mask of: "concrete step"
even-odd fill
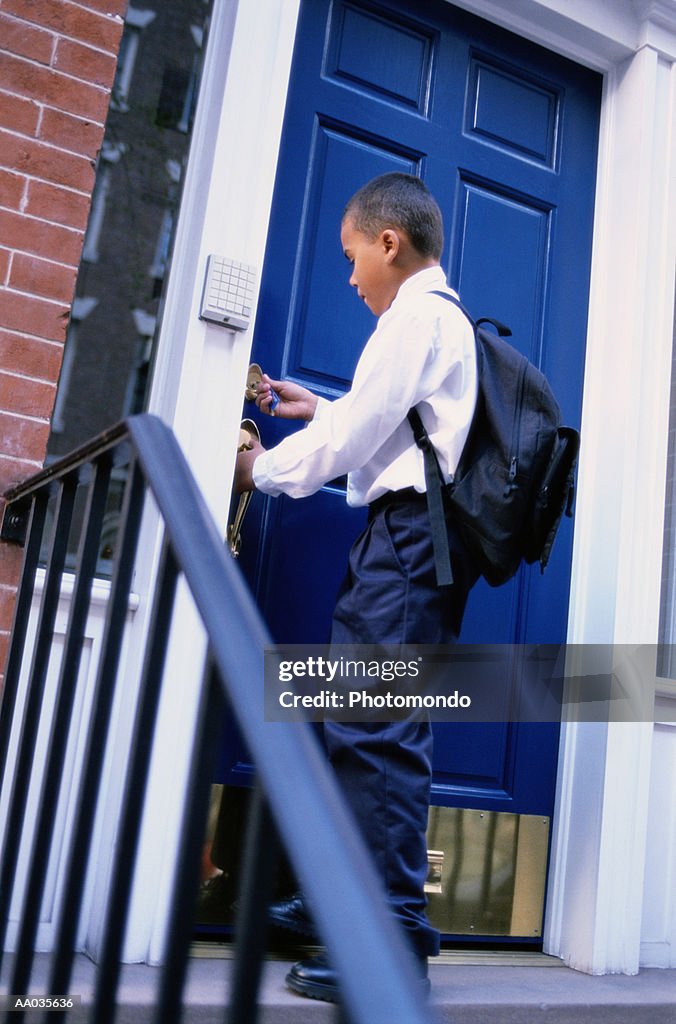
[[[622,975],[590,976],[566,968],[557,960],[538,954],[467,955],[447,953],[430,965],[432,1016],[441,1024],[644,1024],[676,1024],[676,970],[647,969],[632,977]],[[187,1024],[221,1024],[228,997],[233,965],[230,949],[213,946],[206,948],[196,947],[190,960],[183,1021]],[[291,961],[274,957],[265,962],[258,1024],[339,1024],[339,1013],[334,1006],[294,995],[283,984]],[[123,967],[117,1021],[121,1024],[141,1024],[152,1019],[152,1010],[161,969],[137,963]],[[82,1007],[69,1013],[69,1023],[89,1020],[97,968],[86,957],[77,956],[71,992],[82,996]],[[44,994],[49,960],[44,954],[36,956],[31,995]],[[8,962],[0,982],[0,992],[5,993],[9,966]],[[43,1017],[30,1012],[26,1019],[31,1023]],[[389,1024],[375,1020],[370,1024]]]

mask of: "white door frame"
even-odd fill
[[[674,287],[674,196],[668,184],[676,166],[673,139],[676,19],[670,0],[618,0],[612,6],[587,0],[456,0],[456,4],[604,73],[582,430],[568,641],[572,643],[656,643],[660,588]],[[172,425],[219,524],[225,525],[245,377],[253,330],[237,335],[199,321],[197,313],[206,254],[216,251],[262,267],[299,0],[215,0],[211,35],[170,276],[150,409]],[[638,969],[653,726],[568,724],[562,733],[544,948],[585,972],[634,972]],[[180,699],[168,699],[162,709],[149,795],[150,823],[142,837],[126,959],[160,960],[168,896],[178,825],[176,799],[185,776],[190,719],[185,710],[194,704],[200,633],[188,615],[174,630],[169,670],[180,683]],[[143,548],[150,553],[137,575],[141,600],[151,592],[157,526],[149,519]],[[97,954],[96,927],[91,928],[90,950]]]

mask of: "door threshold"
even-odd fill
[[[560,958],[546,954],[538,950],[531,951],[523,950],[464,950],[442,949],[438,957],[429,959],[430,965],[438,964],[449,966],[507,966],[530,967],[565,967],[564,963]]]
[[[438,957],[430,958],[430,966],[504,966],[527,967],[565,967],[564,962],[559,958],[545,954],[539,951],[479,950],[452,950],[442,950]],[[235,945],[231,942],[224,942],[197,940],[191,943],[189,954],[192,958],[231,960],[235,958]],[[306,946],[297,946],[284,951],[268,951],[265,955],[266,960],[294,961],[306,956],[316,955],[320,951],[320,947]]]

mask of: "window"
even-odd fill
[[[171,255],[183,173],[186,166],[201,65],[202,45],[208,26],[212,0],[145,0],[143,7],[129,6],[106,129],[99,160],[69,331],[67,336],[47,457],[52,462],[126,417],[145,408],[162,299]],[[158,117],[169,79],[172,83],[166,117]],[[74,551],[77,545],[75,531],[70,542]],[[114,534],[114,511],[111,515],[111,539]]]
[[[112,109],[122,112],[127,112],[129,108],[127,101],[131,88],[131,84],[137,57],[139,46],[141,30],[145,29],[155,18],[155,12],[147,9],[137,9],[130,5],[125,18],[125,26],[119,52],[115,79],[112,91],[111,102]]]

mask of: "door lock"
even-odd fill
[[[245,390],[245,399],[248,401],[255,401],[262,378],[263,372],[259,364],[253,362],[249,367],[247,373],[247,378]],[[269,409],[269,413],[273,416],[280,400],[279,395],[272,389],[272,402]]]
[[[248,367],[245,394],[246,401],[255,401],[258,387],[262,379],[262,370],[258,363],[253,363]]]

